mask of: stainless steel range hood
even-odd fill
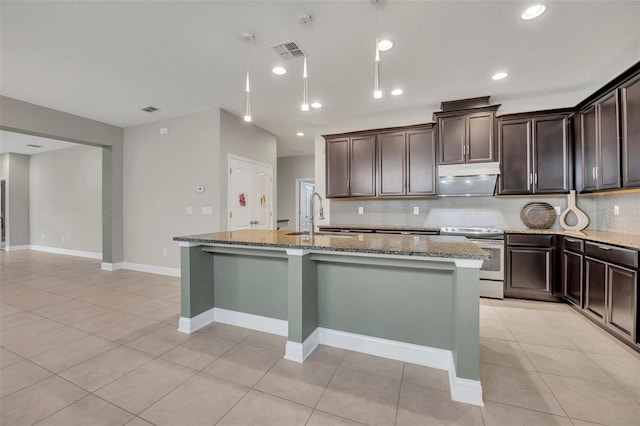
[[[493,162],[491,163],[482,163],[455,165],[446,165],[438,167],[437,197],[443,197],[487,196],[494,196],[496,190],[497,178],[500,173],[499,162]]]

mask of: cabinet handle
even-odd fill
[[[534,175],[534,183],[537,187],[538,181],[538,175],[536,172]]]
[[[528,182],[528,186],[531,187],[533,183],[533,173],[530,173],[529,176]]]
[[[595,168],[594,166],[595,172],[595,179],[597,180],[599,176],[597,175],[599,175],[598,170],[598,166],[596,166]]]
[[[579,242],[580,240],[573,239],[571,238],[565,237],[565,241],[573,243]]]
[[[597,245],[598,248],[604,250],[612,250],[612,248],[607,246]]]
[[[596,179],[595,174],[595,167],[592,167],[592,179],[594,180]]]

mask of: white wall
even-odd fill
[[[222,230],[227,229],[227,207],[228,167],[228,155],[232,154],[272,166],[273,178],[273,229],[275,229],[275,222],[277,214],[277,165],[276,136],[253,124],[245,122],[239,117],[220,109],[220,141],[221,145],[220,154],[221,167],[219,177],[219,185],[221,189],[220,205],[221,217],[220,225]]]
[[[30,244],[34,245],[101,254],[102,250],[102,148],[77,145],[79,146],[32,155],[30,161]]]
[[[127,263],[173,268],[180,268],[179,244],[172,240],[175,236],[214,232],[220,230],[220,181],[219,177],[220,139],[220,115],[218,109],[128,128],[124,132],[124,258]],[[202,207],[213,207],[213,215],[202,215]],[[169,127],[169,135],[159,135],[160,127]],[[196,193],[197,185],[205,186],[205,193]],[[186,215],[186,206],[193,209],[193,215]]]
[[[295,230],[297,213],[296,208],[296,195],[297,191],[296,182],[297,179],[313,179],[315,175],[314,155],[306,155],[304,156],[280,157],[277,162],[278,190],[277,202],[278,208],[278,219],[288,219],[290,222],[281,224],[281,229]]]

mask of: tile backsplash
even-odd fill
[[[507,228],[521,228],[525,227],[520,218],[520,211],[528,202],[546,202],[564,211],[567,206],[567,197],[563,195],[540,197],[465,197],[411,200],[398,199],[388,200],[332,200],[330,204],[331,224],[396,225],[439,226],[463,224],[470,226],[495,225]],[[590,220],[589,229],[595,229],[640,234],[640,192],[628,193],[596,194],[578,195],[577,206],[586,213]],[[620,215],[614,216],[614,206],[618,206]],[[419,207],[419,214],[413,214],[414,207]],[[557,219],[552,228],[560,228]],[[363,215],[358,213],[360,207],[364,209]]]

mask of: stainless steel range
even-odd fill
[[[502,299],[504,296],[504,233],[502,229],[493,227],[440,227],[440,235],[454,235],[467,237],[471,242],[475,243],[490,254],[490,259],[485,260],[480,270],[480,296],[485,297]]]

